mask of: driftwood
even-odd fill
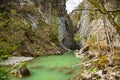
[[[97,59],[99,58],[94,58],[90,60],[79,64],[79,63],[72,66],[68,66],[68,68],[72,68],[78,66],[84,65],[85,66],[89,63],[95,61],[99,60]]]
[[[80,52],[76,52],[75,55],[76,57],[81,58],[81,56],[80,55],[88,51],[89,49],[89,45],[87,43],[86,45],[82,47],[79,51]]]

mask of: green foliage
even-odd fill
[[[38,26],[41,27],[45,24],[43,21],[39,20],[38,22]]]
[[[82,12],[81,10],[80,11],[75,13],[74,15],[74,12],[71,18],[73,23],[73,25],[76,29],[79,19],[80,20]],[[79,9],[82,9],[84,8],[84,6],[83,2],[79,4]]]
[[[27,64],[25,63],[27,62],[24,62],[20,63],[14,66],[13,69],[14,70],[15,69],[19,69]]]
[[[0,54],[1,58],[4,58],[10,55],[7,54],[9,54],[15,50],[20,47],[20,42],[26,39],[22,36],[20,35],[23,35],[25,31],[29,28],[29,24],[25,21],[20,18],[16,12],[16,10],[12,9],[8,10],[7,10],[0,12]]]
[[[88,45],[89,44],[93,44],[96,40],[97,42],[96,37],[95,35],[91,35],[87,40]]]
[[[98,61],[98,65],[103,66],[105,65],[107,61],[107,57],[105,56],[103,56],[99,58]]]
[[[0,80],[10,80],[9,73],[8,71],[5,71],[5,68],[0,68]]]
[[[50,27],[50,38],[52,42],[57,42],[58,40],[58,30],[57,32],[58,28],[58,27],[54,25],[53,27]]]
[[[98,58],[99,59],[92,63],[93,65],[94,66],[98,69],[102,69],[105,68],[106,63],[107,65],[107,61],[108,61],[106,56],[102,56]]]
[[[91,21],[97,19],[101,18],[101,16],[100,12],[91,10],[90,9],[88,14],[91,20]]]
[[[0,51],[0,55],[1,57],[0,56],[1,59],[5,59],[9,57],[10,53],[15,50],[19,47],[19,45],[15,45],[15,46],[4,49],[1,49]],[[3,43],[2,40],[1,43]],[[1,44],[0,43],[0,45],[1,45]]]
[[[95,43],[97,40],[95,35],[92,35],[88,37],[87,41],[88,45],[89,43],[90,49],[96,49],[97,47],[97,45]]]
[[[53,20],[53,24],[56,25],[58,24],[57,18],[58,14],[56,10],[54,9],[52,10]]]
[[[8,58],[9,56],[7,53],[6,55],[2,55],[1,58],[2,59],[4,60]]]
[[[84,36],[83,36],[78,33],[77,32],[74,36],[74,40],[77,41],[82,41],[84,38]]]
[[[115,22],[119,25],[120,25],[120,13],[116,13],[114,14],[115,18]]]
[[[53,9],[52,11],[53,17],[52,15],[53,24],[51,25],[49,25],[39,19],[37,20],[39,21],[37,25],[40,26],[33,30],[28,21],[29,21],[29,17],[28,17],[21,11],[19,14],[19,10],[9,8],[9,9],[1,11],[0,12],[0,56],[2,56],[2,58],[6,58],[5,57],[10,55],[7,55],[14,52],[21,53],[27,52],[29,53],[40,54],[47,53],[47,51],[51,51],[55,50],[56,46],[51,42],[57,42],[58,38],[58,30],[57,15],[57,11]],[[23,7],[22,10],[29,11],[35,13],[34,9],[33,11],[33,6],[29,7],[30,6],[26,6],[23,10]],[[28,48],[29,45],[29,50]]]
[[[7,12],[6,11],[1,13],[0,14],[0,29],[4,27],[2,26],[5,26],[9,21],[9,19],[7,18],[5,18]]]
[[[58,19],[57,18],[58,14],[56,10],[54,9],[52,10],[53,20],[53,25],[52,23],[49,29],[50,29],[50,38],[52,42],[54,42],[58,41]]]
[[[84,8],[84,3],[83,2],[79,4],[79,8],[81,9]]]
[[[94,67],[92,67],[88,69],[88,72],[91,73],[96,72],[98,69]]]

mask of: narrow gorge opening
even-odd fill
[[[9,79],[18,80],[120,80],[120,40],[120,0],[1,0],[0,7],[0,80],[11,80]]]

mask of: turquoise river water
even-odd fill
[[[78,74],[79,74],[79,71],[80,67],[68,68],[68,66],[70,66],[74,65],[78,63],[81,63],[81,60],[75,57],[74,54],[66,54],[68,53],[61,55],[57,55],[47,56],[39,57],[35,59],[34,60],[29,62],[27,65],[28,69],[30,70],[31,76],[25,78],[19,79],[14,78],[16,79],[14,80],[68,80]]]

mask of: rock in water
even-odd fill
[[[25,65],[23,66],[19,69],[19,70],[20,75],[19,73],[20,77],[25,77],[30,76],[30,72]]]
[[[25,77],[30,76],[30,72],[26,66],[27,65],[23,65],[22,67],[17,66],[16,68],[15,66],[15,69],[11,71],[11,74],[14,76],[21,78]]]

